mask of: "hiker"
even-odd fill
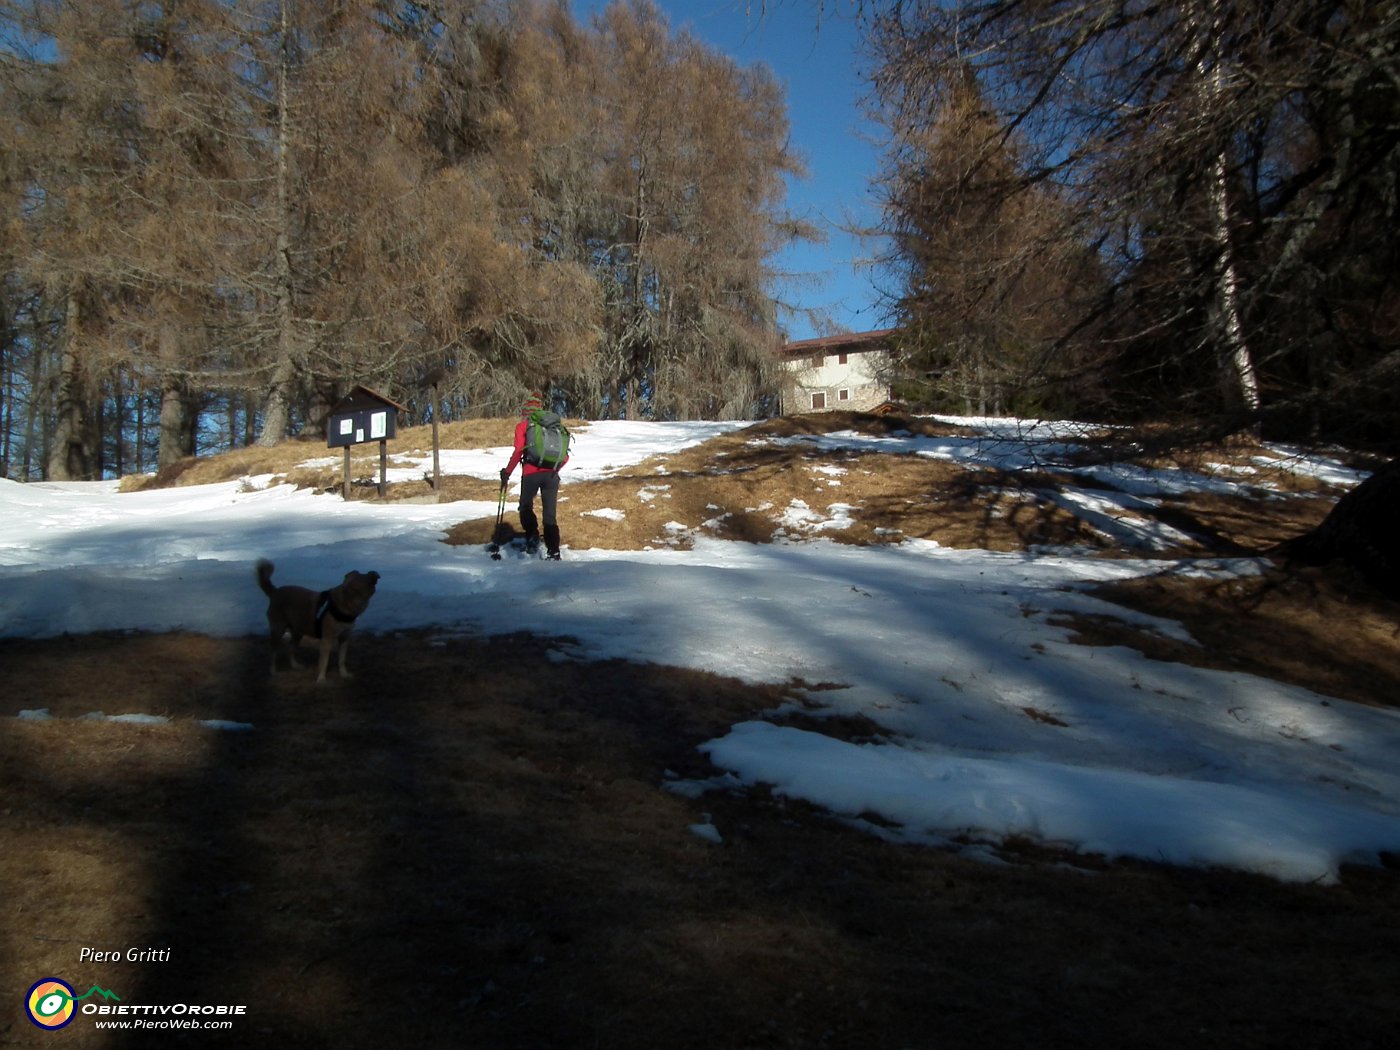
[[[543,532],[547,555],[550,560],[560,560],[560,538],[556,512],[559,487],[559,471],[567,462],[567,431],[554,413],[545,411],[542,399],[538,394],[531,394],[521,407],[521,418],[516,427],[513,453],[507,465],[500,473],[502,485],[507,483],[517,463],[523,462],[520,498],[518,509],[521,524],[525,534],[527,552],[534,553],[538,548],[540,538],[539,525],[533,506],[536,494],[540,495],[543,524]],[[545,447],[555,426],[563,434],[562,443],[556,439],[552,447]]]

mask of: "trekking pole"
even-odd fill
[[[500,560],[501,535],[503,523],[508,482],[503,479],[501,483],[496,520],[488,550],[493,560]]]

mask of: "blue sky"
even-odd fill
[[[862,117],[860,102],[866,88],[860,72],[859,31],[852,17],[852,0],[657,0],[674,29],[688,28],[697,38],[743,65],[766,64],[786,90],[793,144],[807,166],[808,178],[791,181],[787,208],[825,230],[827,243],[790,249],[775,261],[779,269],[791,275],[775,290],[781,299],[822,314],[815,319],[800,314],[779,319],[793,340],[838,331],[864,331],[888,326],[868,264],[877,247],[840,231],[844,225],[872,226],[878,217],[869,185],[878,169],[878,149],[872,140],[877,129]],[[580,19],[605,4],[575,0]]]

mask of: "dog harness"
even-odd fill
[[[330,591],[324,591],[319,593],[316,611],[314,637],[318,638],[322,637],[322,625],[324,618],[328,613],[336,621],[346,624],[354,624],[356,616],[348,614],[336,606],[332,600]]]

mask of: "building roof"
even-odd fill
[[[846,333],[785,343],[779,354],[786,358],[796,358],[833,353],[857,353],[887,348],[889,338],[898,332],[897,327],[857,333]]]

